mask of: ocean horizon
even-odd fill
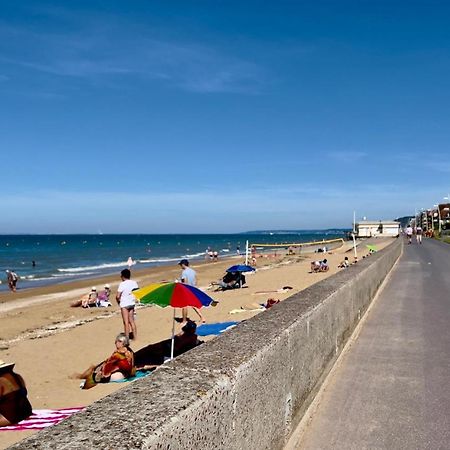
[[[193,261],[205,259],[205,254],[208,249],[218,252],[219,258],[232,256],[238,253],[245,254],[246,242],[264,244],[288,244],[294,242],[308,242],[345,236],[346,229],[328,229],[324,230],[266,230],[227,234],[50,234],[32,234],[0,235],[0,269],[2,273],[0,290],[7,290],[5,270],[14,270],[19,276],[19,288],[26,288],[63,283],[68,281],[91,278],[117,273],[128,265],[129,257],[136,263],[132,267],[138,269],[150,267],[176,264],[180,259],[185,258]]]

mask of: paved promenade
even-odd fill
[[[358,337],[344,356],[328,382],[318,408],[306,430],[300,449],[434,449],[450,449],[450,245],[426,239],[422,245],[405,245],[403,254],[363,325]]]

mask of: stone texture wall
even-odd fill
[[[399,239],[385,249],[349,268],[291,297],[270,310],[240,324],[236,328],[167,364],[155,373],[93,404],[86,410],[11,447],[15,449],[154,449],[179,450],[202,449],[247,450],[282,449],[290,433],[297,425],[329,370],[384,279],[401,253],[402,243]]]

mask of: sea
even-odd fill
[[[260,231],[232,234],[143,234],[53,235],[0,235],[0,290],[7,290],[6,270],[14,270],[20,277],[18,285],[20,289],[63,283],[74,280],[85,279],[117,273],[128,266],[129,257],[135,262],[132,268],[142,268],[177,264],[180,259],[186,258],[192,261],[205,259],[205,253],[208,249],[218,252],[219,258],[234,256],[239,252],[245,254],[246,241],[263,244],[274,244],[318,241],[340,237],[345,237],[345,230],[334,229],[332,230]]]

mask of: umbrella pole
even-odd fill
[[[171,358],[169,359],[173,360],[174,356],[174,346],[175,328],[175,308],[173,308],[173,318],[172,331],[171,348]]]
[[[248,265],[248,258],[249,246],[249,242],[247,239],[246,244],[246,251],[245,264]]]

